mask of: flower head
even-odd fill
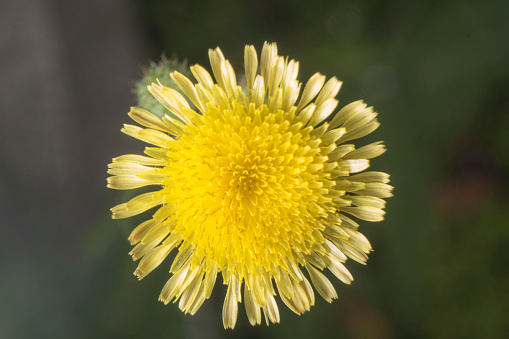
[[[174,115],[165,115],[162,120],[145,110],[133,107],[129,113],[131,118],[146,128],[126,124],[121,131],[155,146],[145,148],[145,155],[124,155],[114,159],[109,168],[108,188],[129,189],[150,185],[161,186],[158,191],[143,194],[112,208],[113,218],[127,218],[158,206],[152,217],[135,228],[128,239],[134,247],[131,254],[134,260],[142,259],[135,273],[140,280],[163,262],[173,249],[178,250],[170,269],[171,276],[160,294],[160,300],[166,304],[180,299],[179,308],[186,313],[194,314],[211,294],[218,274],[228,286],[223,309],[224,328],[234,328],[239,304],[243,300],[250,324],[260,324],[262,312],[267,322],[279,323],[279,312],[275,297],[279,296],[290,309],[298,314],[308,311],[315,301],[313,287],[328,303],[337,297],[334,286],[322,272],[326,268],[347,285],[354,279],[343,264],[349,258],[364,264],[371,247],[367,239],[357,231],[358,224],[348,216],[369,221],[383,220],[384,198],[392,196],[388,175],[380,172],[360,172],[368,168],[370,159],[383,153],[386,148],[379,142],[358,148],[347,142],[367,135],[379,127],[374,110],[361,101],[349,104],[334,114],[338,102],[335,98],[342,84],[334,77],[325,82],[325,76],[318,73],[312,76],[301,91],[301,84],[297,79],[299,62],[278,56],[276,44],[265,43],[261,55],[259,75],[257,54],[253,46],[245,47],[245,70],[246,94],[238,84],[233,68],[218,48],[208,51],[216,84],[211,75],[200,65],[190,67],[197,84],[175,71],[170,75],[187,99],[174,89],[158,84],[149,85],[149,92]]]

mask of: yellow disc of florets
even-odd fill
[[[167,202],[176,206],[174,232],[182,232],[185,240],[195,247],[197,264],[205,259],[229,270],[236,270],[240,279],[262,268],[273,274],[274,266],[288,268],[288,261],[295,261],[295,253],[310,253],[318,239],[312,235],[321,227],[317,220],[325,217],[325,212],[314,203],[320,198],[320,188],[329,182],[321,169],[324,158],[317,157],[320,140],[309,135],[310,129],[302,129],[302,123],[291,125],[284,112],[270,112],[265,104],[259,108],[242,106],[233,100],[231,111],[222,112],[212,107],[196,125],[189,126],[179,140],[174,141],[168,154],[173,162],[161,171],[168,174],[167,185],[164,190]]]

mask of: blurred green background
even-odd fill
[[[369,1],[170,1],[166,0],[94,1],[0,1],[1,84],[2,124],[0,137],[0,338],[323,338],[509,338],[509,255],[506,247],[509,241],[509,94],[509,1]],[[142,152],[144,145],[118,132],[124,122],[129,122],[126,111],[137,102],[132,92],[142,66],[158,59],[162,52],[208,67],[207,49],[219,46],[238,72],[243,69],[243,45],[253,43],[259,52],[265,40],[277,42],[280,54],[300,61],[300,81],[306,81],[315,71],[344,81],[339,97],[340,106],[361,98],[378,111],[381,128],[357,145],[384,139],[389,152],[372,162],[372,169],[391,173],[395,196],[388,200],[386,220],[377,224],[362,222],[360,229],[375,247],[367,266],[347,262],[355,280],[350,287],[333,280],[340,299],[329,304],[320,299],[310,312],[298,317],[280,303],[281,325],[250,327],[242,304],[235,331],[222,330],[221,312],[225,289],[219,279],[213,296],[194,317],[182,315],[176,305],[165,306],[156,299],[169,274],[161,267],[139,283],[132,273],[137,265],[130,260],[127,236],[143,217],[111,221],[108,208],[129,198],[134,192],[121,193],[106,189],[106,166],[114,155]]]

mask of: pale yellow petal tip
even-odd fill
[[[110,210],[112,213],[112,218],[115,219],[119,219],[123,218],[122,213],[125,213],[126,211],[126,204],[124,203],[122,204],[120,204],[110,209]]]

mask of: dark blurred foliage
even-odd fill
[[[360,229],[375,247],[367,266],[347,262],[356,281],[349,287],[332,278],[340,299],[329,304],[319,298],[310,312],[297,317],[280,302],[281,320],[280,325],[250,327],[242,304],[235,331],[222,330],[221,313],[225,289],[219,278],[213,296],[194,317],[182,315],[176,304],[165,306],[156,300],[169,275],[162,266],[139,283],[132,274],[136,266],[129,258],[128,234],[144,217],[110,221],[107,209],[126,200],[135,193],[103,192],[73,201],[90,207],[84,213],[89,216],[71,247],[56,231],[46,246],[20,250],[3,237],[0,263],[6,262],[1,281],[0,333],[8,337],[80,337],[222,338],[509,338],[509,275],[508,271],[509,153],[509,1],[390,1],[372,0],[350,1],[236,1],[232,0],[198,1],[138,0],[130,5],[140,62],[159,59],[162,51],[208,67],[207,49],[219,46],[240,74],[243,68],[243,45],[253,43],[259,52],[264,41],[277,41],[280,53],[300,61],[300,81],[306,81],[315,71],[345,81],[339,95],[340,106],[360,98],[376,108],[382,127],[356,144],[361,145],[384,139],[389,152],[372,162],[372,169],[390,173],[396,196],[388,200],[386,220],[376,224],[362,222]],[[129,121],[125,113],[134,100],[118,101],[119,111],[108,111],[108,129],[81,116],[81,120],[92,132],[96,125],[103,144],[110,143],[102,152],[103,167],[87,167],[87,156],[80,153],[80,175],[73,180],[104,180],[107,161],[115,155],[141,152],[144,146],[120,134],[121,123]],[[25,174],[14,167],[2,167],[1,196],[5,209],[23,210],[24,196],[34,194],[26,187],[18,188]],[[36,220],[17,215],[2,226],[2,234],[13,234],[4,230],[17,224],[36,229]],[[55,269],[50,263],[53,256],[64,256],[74,252],[72,261]],[[57,215],[61,210],[42,198],[40,207]],[[127,96],[136,79],[132,77],[120,88]],[[98,65],[80,65],[83,73]],[[121,76],[104,69],[109,79]],[[77,135],[84,142],[95,135]],[[52,186],[41,186],[48,196]],[[108,13],[113,18],[116,12],[110,5]],[[94,14],[89,15],[90,22],[96,24]],[[107,104],[111,99],[106,96],[100,101]],[[12,258],[12,252],[26,255]]]

